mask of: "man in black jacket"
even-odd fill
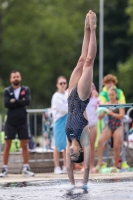
[[[11,145],[12,140],[15,139],[16,135],[17,134],[20,141],[24,163],[23,166],[23,175],[30,176],[34,176],[34,174],[30,169],[28,162],[28,142],[29,136],[28,132],[27,119],[27,115],[26,108],[24,108],[30,104],[30,102],[31,98],[29,88],[26,86],[22,86],[21,83],[21,76],[20,72],[16,71],[12,71],[10,75],[10,78],[11,86],[5,88],[4,93],[4,105],[7,109],[7,117],[5,125],[5,140],[6,140],[4,148],[3,159],[3,167],[2,172],[0,175],[0,177],[4,177],[7,175],[8,171],[8,163],[9,153]]]

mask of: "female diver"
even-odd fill
[[[67,143],[66,158],[67,171],[69,179],[71,183],[71,189],[74,189],[76,187],[73,172],[73,162],[80,163],[84,161],[84,171],[83,180],[81,188],[85,190],[87,189],[87,186],[89,174],[89,153],[90,149],[89,140],[89,130],[88,121],[85,112],[91,94],[91,90],[93,77],[93,67],[97,49],[96,38],[95,29],[96,31],[96,14],[90,10],[86,16],[85,23],[84,32],[84,36],[81,55],[78,61],[77,65],[73,71],[70,78],[68,90],[68,116],[66,126]]]

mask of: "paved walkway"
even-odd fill
[[[40,181],[60,179],[68,179],[68,178],[67,174],[56,175],[53,173],[38,173],[37,175],[36,173],[34,177],[23,177],[22,174],[9,174],[8,177],[2,178],[0,178],[0,184],[3,183],[11,182],[15,182],[32,181]],[[124,173],[119,173],[103,174],[90,174],[90,178],[88,179],[110,179],[119,178],[117,179],[132,177],[133,179],[133,172],[122,172]],[[75,173],[75,175],[74,173],[75,179],[82,179],[83,175],[84,174],[79,173]]]

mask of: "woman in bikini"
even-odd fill
[[[111,137],[113,137],[114,158],[114,164],[112,170],[112,172],[117,172],[117,168],[118,162],[120,155],[120,148],[122,141],[123,133],[122,120],[124,116],[125,112],[124,113],[124,108],[110,108],[107,114],[108,116],[108,123],[106,127],[102,132],[99,139],[98,144],[98,163],[95,169],[96,171],[97,172],[98,172],[103,164],[102,158],[103,150],[103,145],[105,141],[106,141]],[[107,104],[120,104],[119,100],[118,102],[117,99],[117,92],[115,88],[110,88],[108,92],[108,97],[109,95],[110,102],[106,103]],[[99,116],[100,120],[101,119],[104,117],[105,113],[104,113]]]
[[[90,10],[86,17],[85,22],[84,32],[84,36],[81,55],[77,64],[70,78],[68,92],[69,97],[68,98],[68,115],[66,127],[67,143],[66,160],[67,170],[68,176],[72,186],[72,189],[75,188],[75,182],[73,174],[73,162],[80,163],[84,161],[84,171],[83,180],[81,188],[83,189],[87,189],[88,178],[89,174],[89,152],[90,148],[89,143],[89,134],[88,121],[85,115],[85,110],[90,98],[91,93],[91,89],[93,77],[93,67],[96,54],[97,47],[96,42],[96,36],[95,32],[96,28],[96,14]]]

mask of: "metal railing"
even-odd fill
[[[32,158],[28,161],[30,162],[51,161],[52,159],[51,155],[49,153],[47,157],[48,158],[44,158],[44,153],[46,152],[45,145],[45,139],[43,135],[45,130],[44,129],[44,121],[43,115],[48,113],[48,109],[28,109],[27,112],[28,112],[27,119],[29,130],[29,132],[32,132],[32,134],[35,139],[39,136],[40,136],[41,144],[40,148],[41,150],[41,157],[40,155],[38,160],[37,156],[38,152],[34,151],[32,153]],[[129,134],[129,122],[124,122],[124,127],[126,127],[127,133],[127,138]],[[2,118],[0,114],[0,133],[2,130]],[[14,162],[18,163],[23,161],[21,160],[15,160],[17,159],[11,160],[11,158],[9,162]],[[127,111],[127,115],[129,116],[131,111],[133,110],[133,108],[131,108]],[[0,136],[0,161],[1,159],[1,138]],[[38,126],[38,117],[40,117],[40,123]],[[128,137],[127,140],[128,142]],[[107,158],[108,160],[108,155]],[[6,117],[5,118],[6,120]]]
[[[29,160],[29,162],[38,162],[46,160],[44,161],[50,161],[52,159],[50,154],[48,154],[48,157],[44,159],[44,153],[47,152],[45,146],[45,142],[46,142],[44,137],[43,134],[45,132],[44,127],[44,120],[43,122],[44,118],[43,115],[47,115],[49,112],[49,108],[47,109],[29,109],[27,110],[28,114],[27,119],[29,128],[32,133],[31,135],[33,135],[35,139],[39,136],[40,136],[41,140],[40,142],[39,140],[41,152],[40,151],[41,155],[41,156],[38,160],[37,156],[38,152],[34,151],[33,152],[34,158],[32,155],[32,159]],[[37,119],[39,116],[39,114],[41,118],[40,119],[41,124],[38,125]],[[29,117],[32,117],[32,121],[31,123],[31,118]],[[31,130],[32,128],[32,132]]]
[[[125,126],[125,127],[127,134],[126,138],[127,140],[127,151],[131,158],[132,157],[133,159],[133,154],[131,153],[130,152],[129,148],[130,150],[129,143],[129,139],[128,138],[130,133],[129,128],[130,130],[129,124],[128,122]],[[133,120],[133,119],[130,117],[130,115],[133,110],[133,108],[130,108],[129,110],[128,108],[127,115],[130,119],[132,119],[132,121],[130,121],[130,124]]]
[[[40,153],[39,160],[37,156],[38,152],[36,152],[33,148],[32,152],[29,148],[29,152],[31,153],[31,159],[29,159],[29,162],[38,162],[46,160],[45,161],[47,162],[52,160],[51,153],[47,154],[47,158],[44,158],[44,153],[47,152],[45,148],[45,139],[43,135],[44,131],[45,133],[44,126],[44,119],[43,115],[47,115],[50,109],[27,109],[27,121],[29,133],[29,136],[32,136],[34,141],[38,137],[40,137],[40,141],[39,142],[41,143],[40,148]],[[10,157],[9,162],[10,163],[22,163],[22,159],[18,159],[16,156],[17,159],[16,160],[14,156],[12,160]],[[2,155],[1,146],[1,140],[0,141],[0,160],[2,160],[1,155]],[[2,124],[1,115],[0,118],[0,126],[2,129]],[[13,154],[21,154],[17,152],[16,152]],[[4,121],[6,120],[6,116],[5,115]],[[38,117],[39,119],[39,126],[38,123]],[[36,144],[36,141],[35,142]],[[21,152],[21,149],[20,150]],[[1,137],[0,138],[1,139]]]

